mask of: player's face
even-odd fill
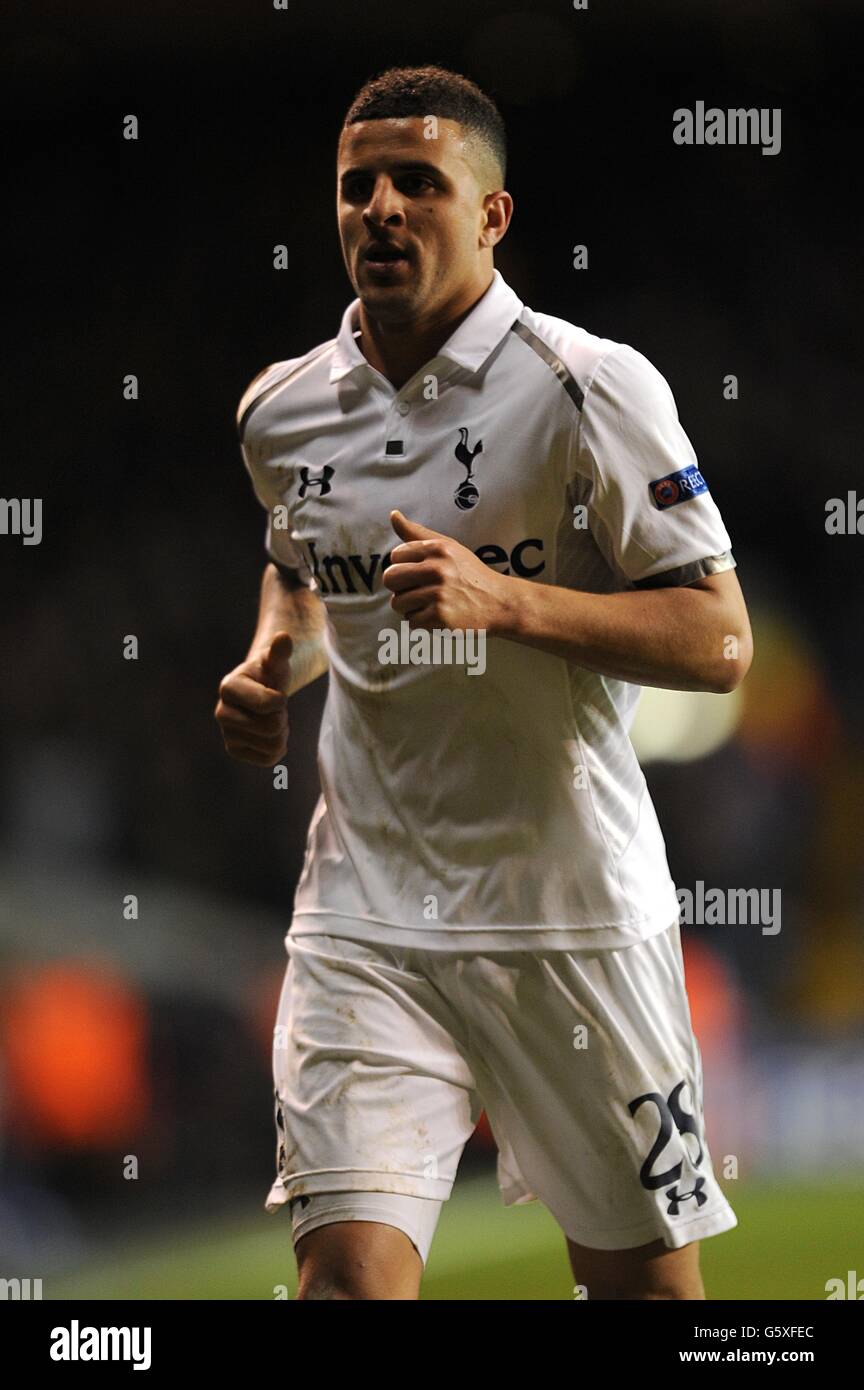
[[[483,240],[486,221],[484,196],[466,152],[466,141],[459,122],[438,118],[435,138],[425,138],[431,121],[412,116],[359,122],[343,130],[337,160],[337,205],[340,241],[348,275],[370,318],[393,323],[418,321],[448,306],[489,275],[480,254],[492,242]]]

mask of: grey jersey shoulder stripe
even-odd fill
[[[703,577],[724,572],[738,567],[730,550],[714,556],[706,557],[638,581],[633,581],[634,587],[643,589],[678,586],[685,586]]]
[[[550,368],[558,378],[562,386],[576,406],[581,411],[584,399],[584,394],[579,385],[566,366],[551,348],[529,328],[517,318],[511,326],[511,330],[527,343]]]
[[[246,425],[252,413],[261,405],[271,398],[274,393],[283,386],[294,373],[314,360],[334,344],[334,340],[321,345],[317,352],[313,351],[306,355],[299,361],[294,361],[270,386],[254,397],[247,406],[238,424],[238,435],[242,444]],[[267,367],[259,374],[259,378],[255,378],[248,389],[254,386],[256,380],[265,375],[271,368]]]

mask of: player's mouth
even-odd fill
[[[394,243],[377,242],[372,244],[365,249],[361,258],[365,266],[373,273],[384,278],[390,278],[396,276],[409,265],[409,257],[403,249]]]

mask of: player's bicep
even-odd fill
[[[634,585],[649,587],[689,584],[700,578],[734,568],[731,541],[679,418],[672,393],[663,377],[644,356],[624,344],[608,354],[598,368],[585,399],[580,436],[580,466],[591,481],[590,525],[595,538],[612,564]]]
[[[751,642],[750,622],[746,602],[737,576],[733,568],[723,572],[705,576],[692,582],[688,587],[700,590],[710,596],[722,615],[722,624],[726,633]]]

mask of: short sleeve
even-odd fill
[[[278,462],[270,459],[266,436],[259,427],[259,418],[255,412],[271,387],[282,381],[291,363],[277,363],[255,378],[240,400],[236,416],[242,457],[258,501],[267,511],[264,545],[267,556],[280,567],[295,571],[303,585],[312,586],[312,573],[291,534],[289,510],[285,501],[285,476]]]
[[[311,572],[297,546],[286,529],[280,529],[274,525],[273,511],[269,511],[265,533],[264,548],[269,558],[281,567],[296,571],[299,579],[304,584],[310,587],[312,579]]]
[[[700,469],[692,445],[680,423],[673,395],[663,375],[641,354],[627,345],[618,345],[603,357],[585,393],[578,439],[579,469],[591,480],[588,522],[595,540],[606,557],[636,588],[688,584],[705,575],[735,567],[730,538]]]

